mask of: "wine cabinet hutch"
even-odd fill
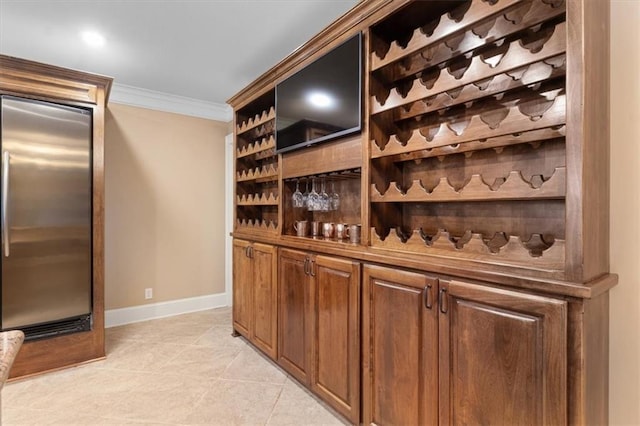
[[[235,157],[234,293],[233,328],[353,424],[606,424],[608,420],[608,343],[609,291],[618,281],[609,271],[609,3],[605,0],[447,0],[437,1],[375,0],[360,3],[228,101],[234,109]],[[275,153],[276,85],[359,32],[362,36],[362,132],[283,154]],[[294,207],[293,194],[315,188],[320,181],[340,197],[339,205],[327,212]],[[296,232],[301,221],[361,225],[359,241]]]

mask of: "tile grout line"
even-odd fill
[[[265,426],[269,424],[273,416],[273,414],[283,392],[286,383],[286,379],[285,381],[281,386],[280,390],[275,400],[266,422],[264,424]]]

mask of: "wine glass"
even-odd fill
[[[303,203],[302,207],[308,207],[309,188],[309,180],[307,177],[305,180],[305,193],[303,193]]]
[[[329,195],[326,191],[326,183],[324,177],[321,181],[321,191],[319,199],[320,200],[319,205],[321,211],[329,211],[330,207],[330,199]]]
[[[315,178],[312,178],[312,189],[308,197],[307,206],[309,211],[315,211],[320,210],[320,195],[316,190],[316,185]]]
[[[339,194],[335,191],[335,181],[331,181],[331,192],[329,202],[330,200],[330,209],[332,210],[336,210],[339,208],[340,204],[340,198]]]
[[[303,194],[300,192],[299,187],[299,180],[300,179],[296,180],[296,189],[292,196],[292,204],[294,208],[299,208],[304,207],[304,201]]]

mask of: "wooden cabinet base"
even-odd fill
[[[33,341],[24,343],[11,369],[10,379],[15,379],[74,366],[88,362],[105,359],[104,331],[102,328],[87,332],[83,332],[52,338]]]
[[[281,248],[279,258],[279,293],[278,362],[281,367],[307,387],[338,412],[354,424],[358,424],[360,419],[360,264],[356,261],[325,256],[317,256],[311,253]]]

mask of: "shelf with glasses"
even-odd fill
[[[283,235],[295,236],[325,241],[342,242],[347,241],[347,228],[351,225],[361,225],[361,168],[348,169],[287,179],[283,180],[283,208],[284,212]]]

